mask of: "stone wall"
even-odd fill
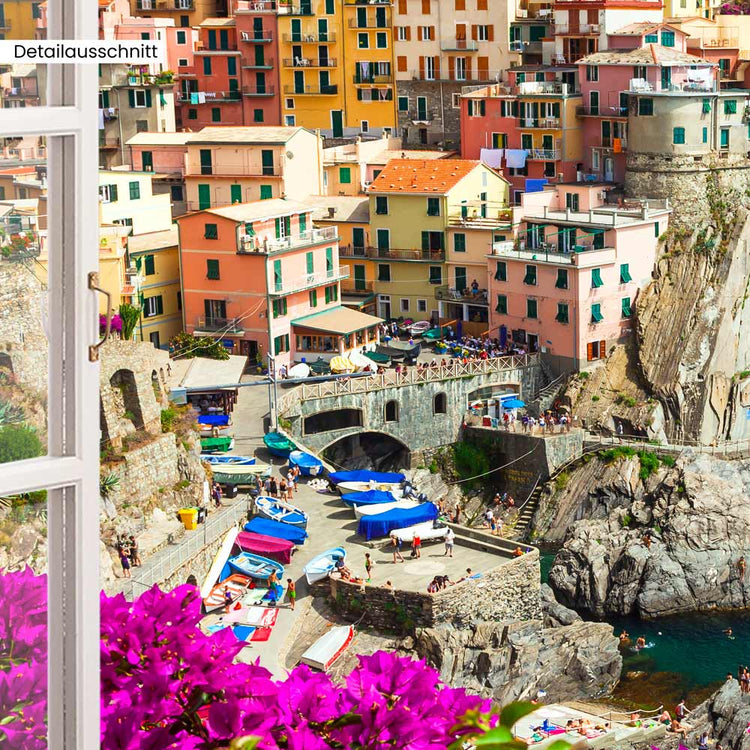
[[[426,81],[420,80],[405,80],[398,83],[398,95],[409,97],[409,110],[406,112],[398,111],[398,131],[402,134],[404,147],[439,147],[451,150],[460,150],[460,109],[452,107],[452,93],[460,93],[465,82]],[[417,97],[426,97],[427,122],[415,122],[417,115]],[[420,130],[426,130],[426,142],[420,138]]]
[[[382,631],[411,632],[417,628],[432,627],[444,623],[462,626],[484,620],[522,620],[541,617],[539,553],[535,549],[522,557],[506,561],[475,579],[464,581],[436,594],[421,592],[388,589],[381,587],[362,585],[331,579],[314,584],[312,588],[313,595],[331,597],[333,607],[341,614],[353,620],[359,620]]]

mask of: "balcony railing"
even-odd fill
[[[628,117],[628,107],[598,105],[593,107],[589,104],[587,105],[580,105],[576,107],[576,116],[595,116],[614,117]]]
[[[260,238],[256,236],[244,236],[240,238],[239,253],[271,253],[301,247],[335,241],[338,237],[337,226],[316,228],[298,234],[280,238]]]
[[[275,96],[275,87],[271,85],[261,86],[253,86],[247,85],[242,87],[242,92],[243,96],[256,97]]]
[[[287,58],[283,60],[284,67],[307,68],[334,68],[338,66],[338,62],[336,58],[317,58],[300,57],[296,58]]]
[[[359,257],[404,260],[439,262],[445,260],[445,250],[436,249],[432,250],[380,248],[371,246],[363,248],[359,247],[351,249],[350,254],[343,254],[343,257]]]
[[[115,107],[110,107],[106,108],[103,108],[102,113],[103,111],[103,117],[105,121],[113,120],[119,117],[119,108]]]
[[[341,289],[343,293],[351,295],[369,295],[374,293],[374,281],[368,281],[360,280],[356,279],[349,279],[348,283],[343,283]]]
[[[619,141],[619,147],[620,151],[625,151],[627,148],[627,138],[622,137],[618,138],[614,137],[607,138],[602,138],[601,148],[609,151],[614,150],[615,145],[615,141]]]
[[[188,164],[186,172],[186,176],[250,176],[256,177],[267,176],[281,176],[282,170],[280,163],[277,162],[272,165],[263,166],[259,165],[254,165],[234,164],[225,166]]]
[[[538,247],[531,247],[522,242],[518,243],[508,241],[493,243],[491,254],[495,256],[514,258],[523,260],[552,262],[570,265],[577,264],[577,256],[585,252],[614,250],[610,247],[595,248],[591,242],[584,244],[576,244],[570,249],[566,249],[560,245],[553,243],[540,243]]]
[[[632,79],[630,83],[629,93],[651,93],[682,92],[692,93],[695,92],[704,92],[709,93],[718,91],[717,84],[714,80],[708,81],[673,81],[667,86],[663,86],[655,87],[653,83],[639,79]]]
[[[453,38],[455,39],[449,39],[441,41],[441,51],[464,51],[469,52],[474,51],[478,51],[479,45],[477,41]]]
[[[393,82],[393,75],[373,75],[363,76],[359,74],[355,74],[352,81],[356,84],[362,85],[385,84]]]
[[[245,64],[240,65],[242,69],[273,69],[275,62],[274,58],[270,58],[265,58],[259,61],[250,61]]]
[[[511,93],[521,96],[554,95],[567,95],[579,93],[579,89],[568,83],[560,81],[525,81],[511,88]]]
[[[119,148],[121,142],[119,136],[100,136],[98,140],[98,144],[100,149],[112,149]]]
[[[534,160],[556,161],[562,158],[560,149],[543,149],[533,148],[527,152],[527,159]]]
[[[526,129],[560,129],[561,125],[561,121],[559,118],[551,117],[540,117],[536,118],[532,117],[520,117],[518,118],[519,127]]]
[[[284,85],[284,94],[301,95],[334,95],[338,94],[338,85],[319,86],[307,85],[303,87],[299,87],[294,85]]]
[[[14,99],[39,98],[39,94],[37,88],[13,87],[7,87],[3,89],[3,97],[7,99]]]
[[[243,42],[256,44],[259,43],[269,43],[273,41],[273,31],[269,29],[259,30],[250,32],[242,31],[240,33],[240,40]]]
[[[374,29],[389,30],[390,26],[388,25],[387,20],[381,21],[376,18],[371,18],[369,17],[362,22],[362,19],[355,18],[349,19],[348,26],[353,29]]]
[[[435,299],[440,300],[461,303],[484,305],[488,305],[487,289],[481,289],[474,293],[469,288],[463,289],[452,288],[447,285],[435,287]]]
[[[238,0],[234,8],[234,13],[238,14],[260,12],[271,12],[277,10],[277,5],[276,0]]]
[[[279,282],[272,283],[269,290],[271,295],[286,295],[304,290],[336,283],[349,277],[349,270],[348,266],[341,266],[329,270],[316,272],[311,274],[307,274],[287,280],[283,279]]]
[[[336,34],[332,32],[326,32],[322,33],[314,32],[309,33],[300,33],[284,34],[282,38],[284,42],[297,44],[306,43],[331,43],[336,42]]]
[[[551,5],[547,7],[530,7],[525,9],[521,8],[516,10],[516,20],[538,19],[543,20],[552,20],[553,12]]]
[[[479,209],[472,207],[465,216],[461,213],[457,213],[449,215],[447,221],[449,226],[459,227],[492,229],[501,226],[506,226],[512,224],[512,209],[508,208],[488,208],[483,216]]]
[[[197,330],[217,332],[215,331],[221,331],[227,333],[243,333],[242,318],[233,318],[217,317],[201,316],[197,318],[196,327]]]
[[[177,96],[178,102],[192,104],[190,105],[209,104],[220,102],[239,102],[241,99],[241,93],[237,90],[229,91],[191,92],[179,92]],[[197,99],[194,95],[198,95]]]
[[[555,35],[598,35],[601,29],[600,24],[580,24],[577,26],[572,26],[568,24],[555,24]]]
[[[280,2],[278,6],[278,15],[299,16],[311,16],[315,15],[312,3],[288,3]]]
[[[438,117],[438,113],[431,111],[409,110],[407,114],[407,118],[415,122],[430,122]]]

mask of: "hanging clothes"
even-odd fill
[[[105,127],[104,120],[104,110],[99,108],[98,113],[98,123],[99,127],[97,128],[102,131]]]
[[[528,151],[524,149],[506,149],[505,153],[506,161],[506,166],[509,168],[525,168]]]
[[[504,154],[505,149],[490,149],[482,148],[480,151],[480,160],[489,167],[496,169],[500,168],[502,159]]]

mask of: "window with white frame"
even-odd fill
[[[401,312],[409,312],[410,306],[410,300],[407,298],[401,298],[400,301],[400,308]]]
[[[451,93],[452,101],[451,105],[453,109],[460,109],[461,103],[461,93]]]
[[[489,26],[485,25],[479,25],[476,27],[477,31],[477,41],[489,41]]]
[[[397,41],[408,41],[409,37],[409,30],[408,32],[409,27],[403,26],[397,26],[396,29],[396,37]]]
[[[435,80],[435,62],[433,57],[425,57],[424,61],[425,65],[424,70],[424,76],[425,80]]]
[[[368,133],[369,131],[369,123],[367,120],[363,120],[362,119],[360,128],[362,133]]]
[[[135,89],[134,92],[134,107],[139,108],[143,108],[147,107],[147,94],[146,90],[142,89]]]
[[[288,126],[295,126],[296,124],[296,116],[294,115],[285,115],[285,125]]]
[[[462,57],[455,57],[455,80],[459,81],[466,80],[466,58]]]
[[[418,299],[417,302],[417,312],[421,313],[425,313],[427,310],[427,301],[424,299]]]

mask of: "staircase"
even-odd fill
[[[520,539],[524,537],[529,528],[540,501],[544,485],[540,481],[540,477],[538,477],[534,487],[524,504],[520,508],[514,527],[514,536]]]

